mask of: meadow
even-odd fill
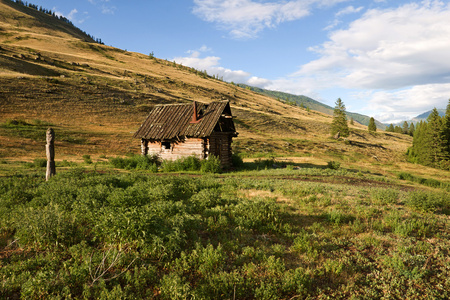
[[[445,299],[450,297],[450,241],[450,198],[448,185],[436,180],[430,181],[402,171],[395,177],[346,169],[335,163],[322,168],[289,166],[273,170],[271,158],[242,163],[239,169],[226,173],[214,173],[209,170],[164,172],[132,164],[137,158],[111,158],[95,167],[86,155],[83,163],[60,164],[60,172],[46,183],[42,173],[44,164],[38,160],[23,166],[20,172],[0,178],[0,299],[67,299],[74,298],[97,299],[383,299]],[[185,169],[194,164],[184,162]]]
[[[130,52],[93,42],[92,37],[51,16],[11,1],[0,1],[0,63],[0,242],[0,299],[406,299],[448,299],[450,288],[450,179],[446,171],[408,163],[405,155],[413,140],[409,135],[377,131],[369,133],[366,126],[357,122],[350,124],[350,135],[346,140],[330,138],[331,116],[241,87],[194,69],[149,55]],[[193,100],[205,103],[217,100],[229,100],[239,136],[233,140],[235,170],[221,172],[215,159],[203,162],[190,158],[176,162],[159,162],[153,158],[138,156],[140,142],[132,137],[155,104],[189,103]],[[45,182],[45,132],[49,126],[55,130],[56,176]]]

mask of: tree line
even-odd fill
[[[406,134],[413,136],[415,131],[415,126],[413,122],[412,121],[409,125],[407,121],[404,121],[403,126],[401,127],[397,125],[395,126],[391,123],[386,129],[385,131],[389,132],[393,132],[397,133]]]
[[[426,121],[421,121],[417,124],[404,122],[402,127],[391,124],[386,130],[388,132],[394,132],[406,134],[413,136],[413,144],[407,151],[408,160],[413,163],[418,163],[423,165],[441,169],[450,170],[450,99],[445,114],[442,118],[436,108],[434,108]],[[338,97],[336,104],[331,125],[331,134],[336,137],[348,137],[350,133],[345,112],[346,108],[342,100]],[[368,128],[369,133],[377,130],[374,119],[371,117]]]
[[[408,150],[407,154],[410,162],[417,163],[437,168],[449,170],[450,168],[450,99],[445,114],[442,118],[439,114],[438,110],[434,108],[426,121],[422,121],[417,124],[413,136],[413,145]]]
[[[84,34],[97,43],[104,45],[104,44],[100,38],[96,38],[75,26],[72,21],[61,15],[57,15],[56,12],[52,12],[51,10],[44,8],[41,6],[38,7],[37,5],[19,0],[11,0],[11,2],[15,2],[17,4],[34,9],[38,11],[46,14],[66,23],[79,30]]]

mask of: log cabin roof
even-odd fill
[[[227,124],[226,129],[221,131],[227,132],[231,132],[235,135],[237,135],[232,119],[230,106],[228,101],[216,101],[208,104],[196,102],[187,104],[156,105],[150,112],[147,118],[133,137],[150,140],[168,140],[183,137],[188,137],[201,138],[210,136],[221,118],[227,118]],[[196,105],[197,117],[198,121],[193,123],[194,105]]]

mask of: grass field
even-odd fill
[[[377,174],[356,172],[342,169],[304,167],[296,170],[292,164],[285,169],[267,168],[271,160],[243,164],[244,169],[231,173],[199,176],[196,172],[184,175],[154,174],[137,170],[117,173],[106,162],[94,172],[87,167],[92,163],[81,163],[67,167],[47,183],[39,172],[39,166],[30,166],[26,174],[0,178],[1,223],[0,242],[2,259],[0,296],[4,298],[80,298],[235,299],[320,299],[324,298],[417,299],[447,299],[450,288],[449,273],[450,201],[449,186],[440,182],[415,181],[406,174],[392,178]]]
[[[450,288],[449,238],[450,234],[450,172],[407,163],[405,153],[413,141],[409,135],[383,132],[369,133],[366,126],[355,123],[348,138],[336,140],[330,137],[331,116],[285,103],[213,78],[203,72],[150,56],[94,43],[82,33],[50,17],[8,1],[0,1],[0,299],[111,299],[426,299],[448,299]],[[131,138],[154,105],[193,101],[229,100],[239,136],[232,141],[236,167],[228,172],[218,172],[213,162],[202,163],[189,159],[177,163],[159,162],[139,156],[140,142]],[[45,132],[49,126],[55,130],[56,176],[45,182]]]

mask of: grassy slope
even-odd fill
[[[306,96],[300,95],[295,95],[287,93],[277,91],[273,91],[250,86],[239,84],[239,86],[246,88],[259,93],[273,97],[283,102],[291,102],[295,103],[299,106],[301,106],[333,116],[334,108]],[[370,120],[370,116],[363,115],[358,113],[346,112],[349,119],[353,118],[357,122],[364,125],[368,125]],[[384,130],[386,126],[382,123],[375,120],[377,128]]]
[[[250,157],[260,155],[281,154],[293,161],[310,162],[323,166],[328,160],[339,160],[351,168],[370,168],[378,171],[395,172],[404,168],[422,175],[432,175],[435,171],[405,163],[403,155],[412,142],[409,136],[381,132],[374,135],[368,134],[365,126],[357,124],[351,127],[352,133],[347,142],[330,139],[329,134],[330,116],[313,110],[309,111],[283,103],[273,98],[208,77],[195,70],[166,61],[86,41],[88,37],[65,23],[31,9],[19,6],[9,1],[0,1],[0,62],[0,91],[2,95],[0,106],[0,157],[4,160],[30,160],[36,157],[44,157],[43,148],[45,144],[44,133],[48,123],[55,127],[57,138],[57,159],[77,160],[85,153],[94,156],[107,155],[120,155],[139,152],[139,143],[130,137],[144,119],[152,105],[163,103],[188,102],[193,100],[205,102],[226,99],[230,100],[240,137],[235,140],[234,149]],[[25,120],[28,126],[6,126],[7,120]]]

